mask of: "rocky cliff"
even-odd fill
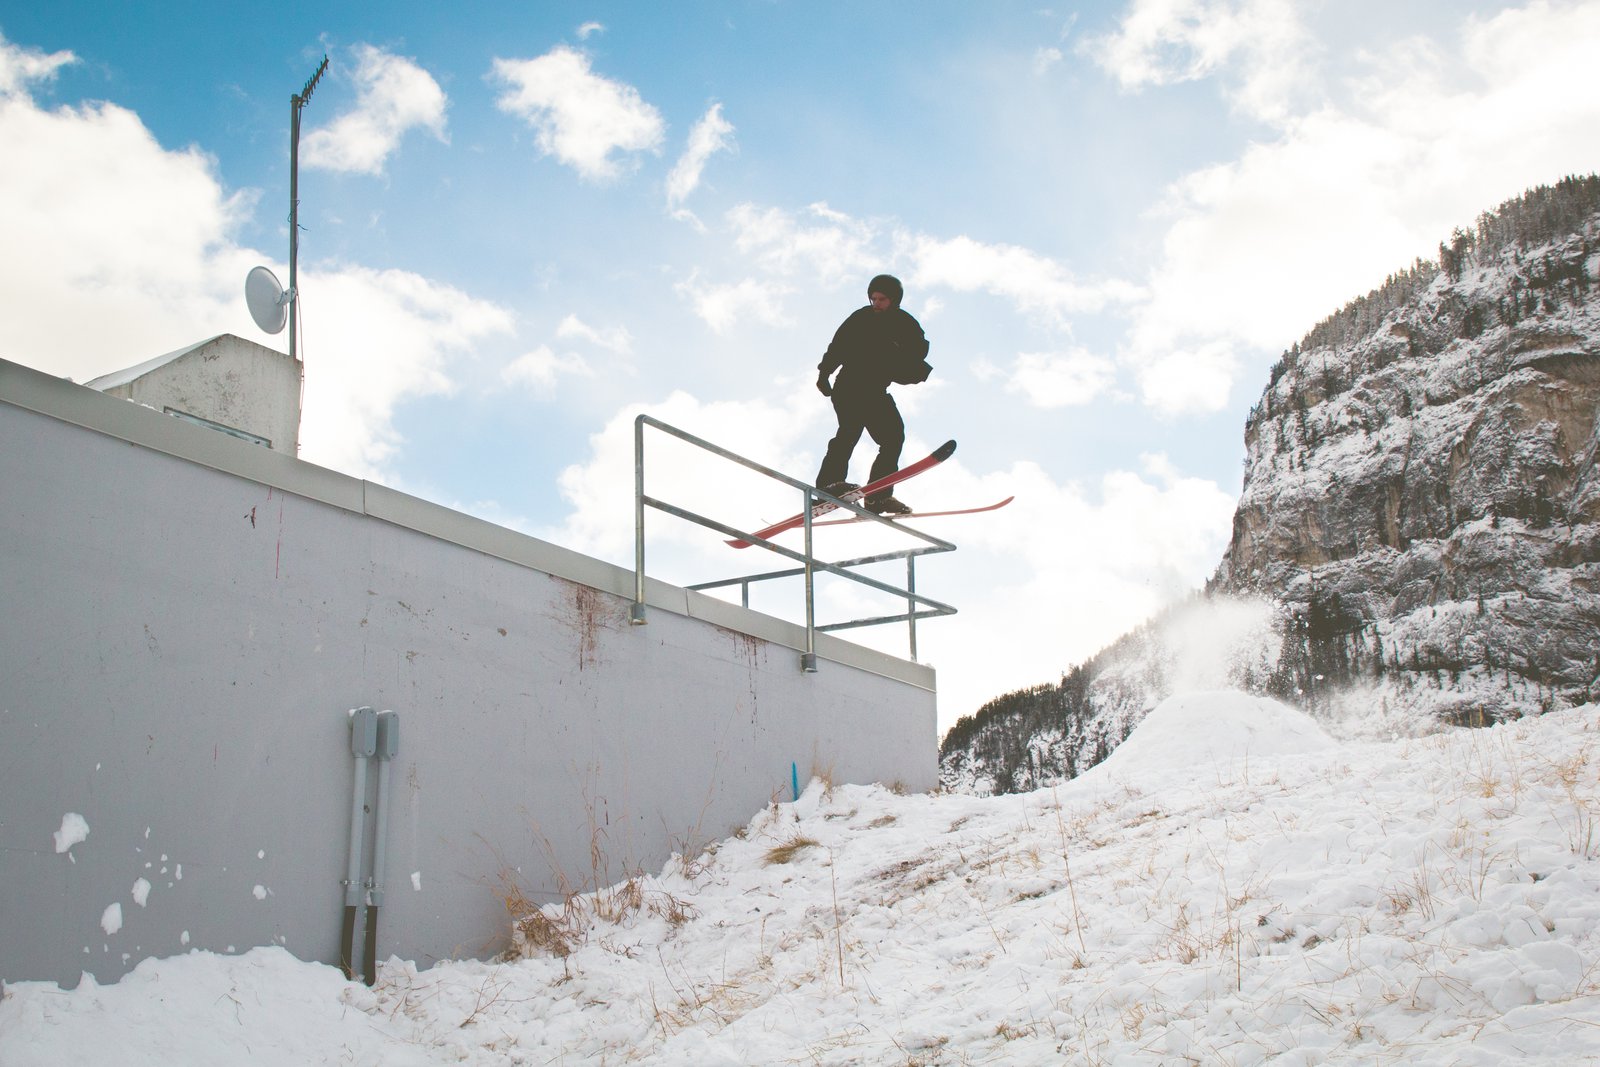
[[[1121,640],[1056,684],[1006,695],[952,729],[943,746],[944,781],[955,788],[1010,791],[1070,776],[1094,764],[1180,682],[1181,634],[1197,615],[1238,612],[1224,604],[1263,604],[1268,630],[1245,628],[1229,650],[1209,654],[1215,681],[1278,695],[1325,717],[1359,715],[1385,731],[1482,724],[1600,697],[1600,284],[1600,177],[1529,191],[1441,243],[1438,263],[1419,261],[1320,324],[1280,359],[1245,427],[1246,473],[1230,546],[1204,596]]]
[[[1340,689],[1365,681],[1423,716],[1478,723],[1588,700],[1600,669],[1600,478],[1595,417],[1600,404],[1600,183],[1590,179],[1530,192],[1441,247],[1441,264],[1420,264],[1319,326],[1274,368],[1268,387],[1246,425],[1247,471],[1229,548],[1213,583],[1214,592],[1267,596],[1287,612],[1286,652],[1317,658],[1317,673]]]

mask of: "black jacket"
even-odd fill
[[[838,328],[819,366],[822,376],[830,376],[835,369],[841,369],[833,390],[854,393],[884,392],[899,370],[923,360],[929,352],[929,344],[919,323],[912,315],[898,307],[880,313],[868,305],[852,313]]]

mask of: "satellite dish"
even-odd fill
[[[276,334],[283,329],[287,319],[290,293],[282,287],[274,274],[266,266],[257,266],[248,273],[245,288],[245,297],[250,314],[258,327],[268,334]]]

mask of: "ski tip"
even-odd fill
[[[933,456],[941,462],[948,459],[956,450],[957,442],[953,439],[946,442],[933,452]]]

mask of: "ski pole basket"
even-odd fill
[[[739,586],[742,606],[749,608],[749,588],[755,583],[801,577],[804,585],[805,643],[800,666],[809,673],[817,670],[815,633],[903,622],[907,623],[910,660],[917,661],[917,619],[955,614],[957,609],[916,592],[915,560],[920,556],[955,551],[955,545],[869,511],[855,503],[829,495],[815,487],[711,443],[642,413],[635,419],[635,594],[629,620],[638,626],[647,623],[645,596],[645,516],[647,506],[797,561],[798,567],[688,585],[689,590],[701,591]],[[799,551],[645,494],[645,430],[647,426],[797,490],[801,495],[803,546]],[[816,557],[813,547],[812,507],[826,502],[919,540],[923,545],[864,557],[829,562]],[[904,612],[817,625],[815,617],[815,578],[818,571],[830,573],[905,601]],[[907,564],[904,589],[857,572],[852,569],[901,559]]]

